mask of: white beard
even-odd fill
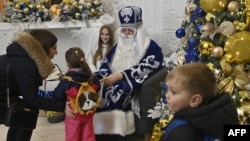
[[[137,43],[135,39],[135,35],[131,36],[131,35],[128,37],[123,36],[125,35],[121,35],[120,40],[119,38],[115,54],[114,55],[113,60],[111,64],[111,68],[112,72],[119,72],[124,71],[124,70],[129,68],[137,64],[139,60],[138,61],[139,56],[138,52]]]

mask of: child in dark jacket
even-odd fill
[[[80,100],[77,95],[79,89],[82,82],[88,82],[97,93],[100,88],[100,84],[98,79],[93,76],[91,71],[88,65],[85,60],[85,55],[81,48],[77,47],[72,47],[66,51],[65,58],[66,58],[67,66],[69,67],[68,71],[65,76],[57,86],[54,91],[53,97],[59,99],[64,99],[67,103],[67,107],[70,112],[66,113],[65,121],[66,141],[95,141],[95,136],[93,126],[93,117],[95,112],[95,108],[91,111],[86,112],[80,111],[76,112],[78,108],[75,102],[77,98],[83,107],[84,100]],[[92,100],[91,103],[96,103],[96,107],[97,105],[96,100],[90,98],[90,95],[85,97],[89,100]]]
[[[163,141],[203,141],[205,135],[209,135],[214,137],[218,140],[223,141],[223,126],[226,124],[238,124],[238,118],[236,108],[229,94],[217,94],[217,84],[216,79],[213,73],[205,64],[199,63],[190,63],[175,68],[167,75],[166,80],[166,85],[168,86],[168,90],[166,94],[167,100],[167,105],[170,111],[174,112],[174,116],[172,120],[175,119],[181,119],[187,121],[188,124],[183,125],[175,128],[170,131],[167,137],[163,135],[161,139]]]

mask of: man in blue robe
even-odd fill
[[[105,82],[104,87],[102,93],[102,97],[100,105],[96,112],[94,119],[94,129],[96,135],[114,135],[123,136],[131,134],[135,131],[134,116],[134,112],[132,109],[131,102],[134,95],[139,91],[142,84],[146,80],[164,67],[164,59],[162,50],[160,46],[147,35],[146,31],[143,27],[142,14],[141,8],[134,6],[126,6],[118,12],[121,28],[117,29],[119,34],[117,43],[106,56],[100,67],[99,71],[94,73],[99,77],[101,82]],[[118,140],[113,138],[111,140]],[[103,141],[104,138],[100,139]]]

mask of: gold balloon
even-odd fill
[[[227,10],[231,12],[237,12],[239,9],[239,2],[237,1],[232,1],[228,3]]]
[[[212,57],[216,58],[220,58],[223,54],[224,52],[222,47],[218,46],[217,46],[213,48],[212,49],[211,53]]]
[[[231,60],[231,62],[242,63],[250,63],[250,49],[249,45],[250,41],[250,32],[244,31],[240,31],[242,32],[238,32],[230,36],[226,42],[224,48],[225,53],[232,57]]]
[[[227,6],[228,0],[200,0],[200,5],[202,9],[206,12],[212,12],[216,11],[219,12],[223,12],[226,6]]]

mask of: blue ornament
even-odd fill
[[[44,13],[39,11],[39,12],[36,13],[36,17],[39,18],[39,17],[43,17]]]
[[[195,22],[195,21],[198,17],[198,15],[195,10],[191,15],[190,20],[191,22]]]
[[[181,38],[185,36],[186,34],[185,30],[182,28],[180,28],[176,30],[176,36],[177,38]]]
[[[21,3],[20,4],[20,9],[23,9],[27,7],[27,4],[23,2]]]
[[[200,7],[197,7],[196,9],[196,13],[197,13],[199,17],[205,16],[206,12]]]
[[[198,61],[198,57],[199,53],[198,52],[195,48],[189,47],[188,47],[186,51],[184,52],[186,52],[185,55],[185,61],[188,63],[193,62],[197,62]]]
[[[188,42],[188,47],[195,47],[199,42],[197,41],[199,40],[194,37],[191,37],[189,38],[187,44]]]
[[[162,82],[159,84],[161,84],[162,92],[162,102],[165,104],[167,104],[167,101],[166,94],[168,90],[168,85],[167,87],[166,83]]]
[[[196,30],[200,33],[202,32],[202,25],[201,24],[197,24],[196,26]]]

